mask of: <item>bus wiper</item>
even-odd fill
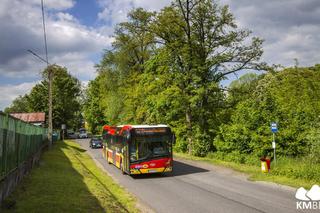
[[[158,157],[156,158],[161,157],[168,157],[169,156],[168,152],[167,154],[163,154],[153,155],[153,157]]]
[[[156,155],[152,153],[149,153],[148,155],[142,158],[138,159],[134,161],[131,162],[136,163],[138,163],[142,161],[145,161],[151,159],[162,157],[169,157],[170,154],[169,153],[165,154],[160,154]]]
[[[145,160],[158,158],[161,157],[169,157],[169,154],[161,154],[155,155],[157,154],[152,154],[149,156],[147,156]]]
[[[153,153],[149,153],[147,156],[140,158],[132,162],[137,162],[144,161],[151,158],[149,157],[153,155]]]

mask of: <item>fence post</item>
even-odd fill
[[[1,168],[0,172],[1,172],[0,176],[1,178],[5,176],[5,161],[4,163],[5,159],[5,144],[4,146],[6,138],[5,137],[5,116],[0,114],[0,119],[2,131],[1,137],[0,139],[2,140],[1,145],[2,146],[1,153],[2,151],[1,156],[1,160],[0,164]]]
[[[16,137],[17,143],[16,141],[17,147],[16,145],[17,155],[17,167],[19,166],[20,162],[20,146],[21,130],[21,122],[19,121],[17,122],[16,123],[16,131],[17,139]]]
[[[6,115],[4,121],[4,133],[3,150],[4,154],[3,155],[4,159],[3,157],[3,167],[4,173],[6,176],[7,172],[7,141],[8,131],[9,121],[9,117],[10,116]]]

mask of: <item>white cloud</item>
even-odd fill
[[[103,20],[112,24],[113,25],[126,20],[127,16],[127,12],[131,10],[134,6],[132,1],[130,0],[124,0],[120,1],[114,0],[100,0],[99,2],[102,7],[104,7],[104,9],[98,14],[98,18],[101,20]]]
[[[76,4],[75,0],[43,0],[44,5],[46,9],[61,10],[63,10],[71,8]],[[18,1],[34,5],[41,5],[41,1],[39,0],[18,0]]]
[[[10,105],[12,101],[20,95],[23,95],[30,92],[32,88],[37,82],[30,82],[28,83],[24,83],[17,85],[9,85],[11,84],[4,85],[0,85],[1,96],[0,97],[0,110],[4,110],[4,108]]]
[[[75,4],[75,1],[73,0],[45,0],[45,6],[51,9],[61,10],[66,9],[72,8]],[[39,2],[39,0],[34,0],[37,1]]]
[[[172,2],[168,0],[160,0],[162,1],[156,0],[133,0],[134,4],[136,7],[140,7],[144,8],[148,10],[153,10],[157,11],[161,9],[166,6],[167,6]]]
[[[26,75],[37,75],[40,69],[44,67],[43,63],[36,59],[32,59],[33,56],[26,52],[29,48],[44,58],[43,36],[41,16],[41,8],[32,1],[30,2],[25,0],[15,1],[5,1],[5,2],[1,4],[0,9],[2,17],[0,21],[1,32],[0,37],[0,76],[17,76],[22,77]],[[76,73],[85,74],[85,76],[78,75],[79,78],[86,78],[89,76],[94,76],[94,68],[89,66],[95,65],[90,57],[94,54],[101,52],[111,44],[112,38],[103,34],[97,29],[90,28],[80,24],[71,14],[61,11],[51,12],[46,18],[49,58],[50,63],[58,63],[62,60],[57,60],[63,58],[64,65],[72,65],[71,69],[79,71]],[[73,6],[75,1],[67,0],[62,0],[58,1],[46,1],[50,8],[59,9],[65,9]],[[81,55],[81,57],[65,57],[69,55]],[[6,12],[4,13],[2,8],[7,8]]]
[[[317,63],[320,63],[320,52],[317,50],[320,45],[320,0],[310,0],[306,1],[302,0],[284,0],[280,1],[276,0],[265,1],[261,0],[254,1],[246,0],[239,0],[235,1],[229,0],[220,0],[224,4],[229,4],[231,11],[235,16],[240,27],[248,28],[253,31],[253,34],[265,39],[264,48],[264,54],[262,59],[272,64],[281,64],[285,66],[292,66],[294,63],[294,57],[298,59],[301,66],[311,66]]]
[[[127,20],[127,14],[131,9],[136,8],[142,7],[143,8],[150,11],[158,11],[164,7],[169,5],[171,1],[169,0],[160,0],[162,1],[156,0],[98,0],[99,3],[103,9],[98,15],[98,18],[107,22],[114,26],[116,24],[123,21]]]
[[[62,12],[58,12],[56,15],[58,19],[59,20],[63,22],[68,22],[72,23],[73,22],[78,24],[78,22],[71,14]]]
[[[220,0],[222,4],[229,4],[232,12],[240,26],[252,30],[253,34],[265,39],[263,60],[272,63],[288,66],[294,64],[293,59],[297,58],[301,66],[308,66],[320,62],[320,53],[317,49],[320,45],[320,0],[284,0],[280,1],[276,0],[265,1],[261,0],[254,1],[248,0]],[[152,11],[157,11],[170,4],[171,0],[97,0],[102,10],[96,15],[104,25],[97,28],[84,26],[71,14],[65,11],[76,4],[76,0],[44,0],[46,12],[46,17],[49,57],[50,62],[59,64],[68,68],[71,73],[82,81],[88,81],[96,76],[93,58],[104,50],[109,47],[113,40],[112,33],[116,24],[127,19],[127,14],[131,9],[140,7]],[[1,0],[0,8],[0,91],[6,90],[6,94],[16,94],[6,98],[2,96],[0,100],[1,107],[19,93],[16,85],[10,85],[10,82],[3,82],[1,77],[22,78],[34,76],[34,79],[39,79],[41,71],[46,65],[27,52],[29,48],[44,58],[43,36],[40,0]]]
[[[34,76],[34,78],[38,79],[42,70],[44,70],[46,65],[41,61],[30,54],[28,55],[24,55],[10,59],[5,63],[1,63],[0,66],[0,76],[10,77],[11,78],[22,79],[26,77]]]
[[[74,76],[79,79],[85,80],[83,79],[89,80],[94,79],[96,75],[96,71],[94,67],[95,65],[93,61],[87,60],[87,55],[82,53],[76,52],[70,52],[65,54],[54,57],[53,60],[54,61],[59,65],[65,67],[67,67],[69,72]]]
[[[320,44],[319,40],[320,30],[320,0],[285,0],[281,1],[275,0],[266,1],[260,0],[255,1],[247,0],[239,0],[235,1],[229,0],[219,0],[221,5],[227,4],[230,5],[231,12],[235,15],[236,21],[240,27],[252,30],[254,36],[258,36],[264,39],[264,48],[265,52],[262,59],[271,64],[281,64],[285,66],[291,66],[294,62],[294,58],[297,58],[302,66],[311,66],[320,61],[320,54],[317,48]],[[143,7],[145,9],[153,11],[158,11],[165,6],[169,5],[171,1],[169,0],[160,1],[156,0],[98,0],[102,10],[98,15],[99,19],[104,21],[114,27],[119,22],[127,20],[127,13],[133,8]],[[111,31],[108,27],[107,32]]]
[[[18,95],[22,95],[28,90],[18,90],[20,87],[33,84],[23,84],[19,87],[4,81],[4,79],[15,79],[15,82],[23,82],[23,79],[27,78],[34,81],[40,79],[42,70],[47,65],[26,51],[31,50],[45,59],[44,49],[41,6],[39,0],[2,0],[0,6],[0,26],[1,30],[0,37],[0,81],[1,91],[5,89],[7,96],[2,96],[1,103],[1,107],[8,106],[9,102]],[[75,5],[76,1],[72,0],[44,0],[46,13],[46,26],[48,46],[49,63],[56,63],[67,68],[76,77],[81,80],[89,80],[94,78],[96,74],[94,66],[97,59],[95,56],[102,52],[111,45],[112,37],[105,33],[106,30],[92,28],[82,25],[72,14],[65,12],[66,9],[71,8]]]
[[[303,25],[301,26],[294,26],[287,29],[287,32],[278,33],[279,39],[272,42],[266,43],[265,48],[265,54],[264,58],[270,62],[282,64],[287,65],[292,65],[294,62],[293,58],[298,58],[300,65],[308,66],[316,63],[320,63],[320,52],[316,49],[320,44],[320,29],[312,25]]]

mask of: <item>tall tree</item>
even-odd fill
[[[139,75],[144,72],[144,64],[150,57],[155,47],[153,34],[148,31],[148,27],[154,14],[139,8],[132,11],[128,14],[128,21],[119,24],[115,31],[115,40],[113,43],[113,49],[106,52],[101,62],[97,67],[101,77],[95,81],[99,82],[102,95],[101,107],[108,122],[114,124],[121,122],[128,123],[143,122],[136,115],[137,108],[139,107],[141,97],[137,92],[137,85],[139,81]]]
[[[263,64],[258,62],[262,53],[262,40],[258,38],[252,38],[251,42],[249,41],[250,31],[238,29],[233,16],[229,11],[227,6],[220,7],[215,1],[207,0],[175,0],[171,6],[164,9],[158,14],[150,30],[156,35],[157,41],[161,45],[160,50],[171,56],[159,64],[166,63],[169,68],[168,72],[174,72],[173,78],[185,99],[182,104],[185,113],[186,131],[188,138],[189,153],[192,153],[195,145],[194,140],[199,141],[202,147],[209,145],[206,138],[201,139],[202,136],[210,134],[209,124],[207,119],[208,115],[217,113],[216,109],[219,108],[220,102],[221,92],[219,88],[219,82],[229,74],[245,69],[260,69]],[[195,132],[199,132],[200,137],[194,138]]]
[[[95,80],[89,82],[89,84],[85,91],[84,106],[83,105],[84,115],[86,121],[89,125],[89,127],[90,131],[94,134],[96,134],[100,132],[101,128],[107,121],[103,113],[103,108],[102,108],[100,103],[104,94],[101,90],[100,87],[100,81],[103,75],[99,75]]]
[[[80,81],[68,73],[67,69],[56,65],[53,65],[47,69],[52,69],[54,74],[53,87],[53,127],[59,129],[61,128],[61,124],[67,124],[68,128],[75,128],[79,127],[80,123],[81,115],[80,97],[81,89]],[[47,70],[45,70],[43,76],[44,76],[44,80],[34,86],[29,94],[22,97],[18,97],[13,103],[13,107],[6,111],[15,111],[15,109],[20,108],[18,111],[25,110],[24,109],[28,112],[44,112],[48,115],[48,89]]]
[[[139,8],[129,13],[127,22],[120,23],[115,32],[115,39],[112,50],[106,51],[103,59],[98,66],[99,77],[95,79],[98,85],[101,95],[99,104],[107,121],[112,124],[123,123],[167,123],[175,129],[182,150],[188,149],[191,154],[204,155],[213,147],[211,142],[216,134],[221,121],[221,112],[224,107],[225,94],[220,87],[220,81],[230,74],[243,69],[260,69],[263,64],[258,62],[262,52],[262,40],[258,38],[250,38],[250,31],[238,29],[235,23],[235,19],[229,11],[227,6],[220,7],[215,1],[207,0],[175,0],[172,5],[163,9],[157,13],[151,13]]]
[[[13,100],[12,104],[9,107],[5,108],[4,112],[7,113],[15,113],[30,112],[30,108],[29,104],[28,95],[22,95],[24,96],[20,96]]]

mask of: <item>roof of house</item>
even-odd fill
[[[45,113],[43,112],[38,112],[36,113],[11,113],[10,115],[21,120],[26,121],[24,122],[34,123],[41,122],[45,122]]]

